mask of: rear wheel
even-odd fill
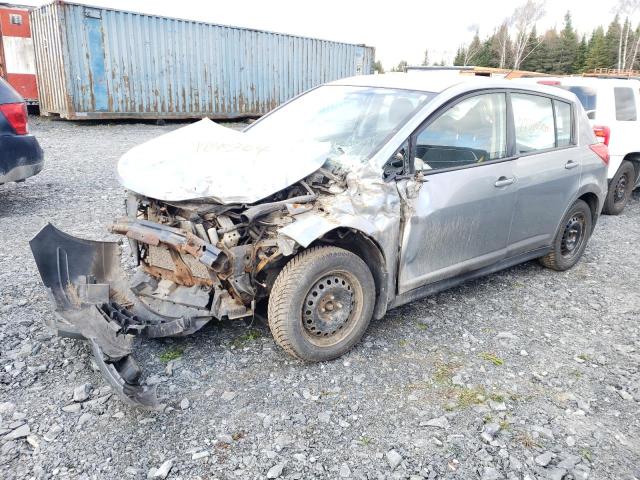
[[[361,258],[346,250],[329,246],[313,248],[302,252],[293,258],[281,271],[275,281],[269,298],[268,313],[269,326],[276,342],[286,351],[293,356],[306,361],[322,361],[334,359],[350,350],[362,337],[371,319],[375,298],[375,284],[369,268]]]
[[[559,271],[564,271],[574,266],[578,261],[582,255],[585,249],[592,230],[592,213],[588,205],[583,200],[577,200],[565,215],[562,221],[553,243],[551,252],[539,260],[545,267]]]
[[[632,194],[636,176],[634,167],[632,163],[628,161],[624,161],[621,165],[613,179],[611,180],[603,209],[603,213],[609,215],[618,215],[623,211]]]

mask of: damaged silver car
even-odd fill
[[[47,224],[30,243],[43,281],[55,303],[57,315],[49,321],[60,334],[88,340],[103,375],[126,402],[153,408],[158,402],[154,388],[141,384],[141,372],[131,354],[134,338],[191,335],[212,319],[244,319],[265,308],[275,341],[289,354],[306,361],[326,361],[344,354],[360,340],[372,318],[381,319],[389,309],[479,276],[539,257],[546,267],[564,271],[579,261],[597,220],[607,191],[605,146],[597,143],[581,105],[573,94],[539,85],[519,85],[510,81],[435,77],[394,74],[352,78],[320,86],[292,100],[238,133],[205,119],[131,149],[119,161],[118,174],[127,191],[126,216],[112,224],[111,231],[127,238],[138,267],[129,275],[121,265],[118,243],[76,239]]]

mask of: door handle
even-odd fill
[[[515,181],[515,177],[508,178],[504,176],[502,176],[494,183],[495,187],[499,188],[513,184]]]
[[[567,169],[571,169],[575,168],[579,166],[579,163],[573,160],[569,160],[565,165],[566,170]]]

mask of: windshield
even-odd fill
[[[397,89],[367,87],[326,85],[310,91],[272,113],[248,129],[246,134],[267,137],[275,141],[313,141],[330,143],[331,159],[365,162],[421,107],[435,95],[431,93]]]

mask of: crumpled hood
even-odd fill
[[[254,203],[291,185],[312,173],[322,166],[326,159],[330,148],[328,143],[307,142],[303,143],[277,143],[219,125],[207,118],[190,125],[160,136],[131,149],[120,158],[117,169],[120,182],[126,189],[151,198],[166,201],[181,201],[207,198],[223,204],[238,203]]]

